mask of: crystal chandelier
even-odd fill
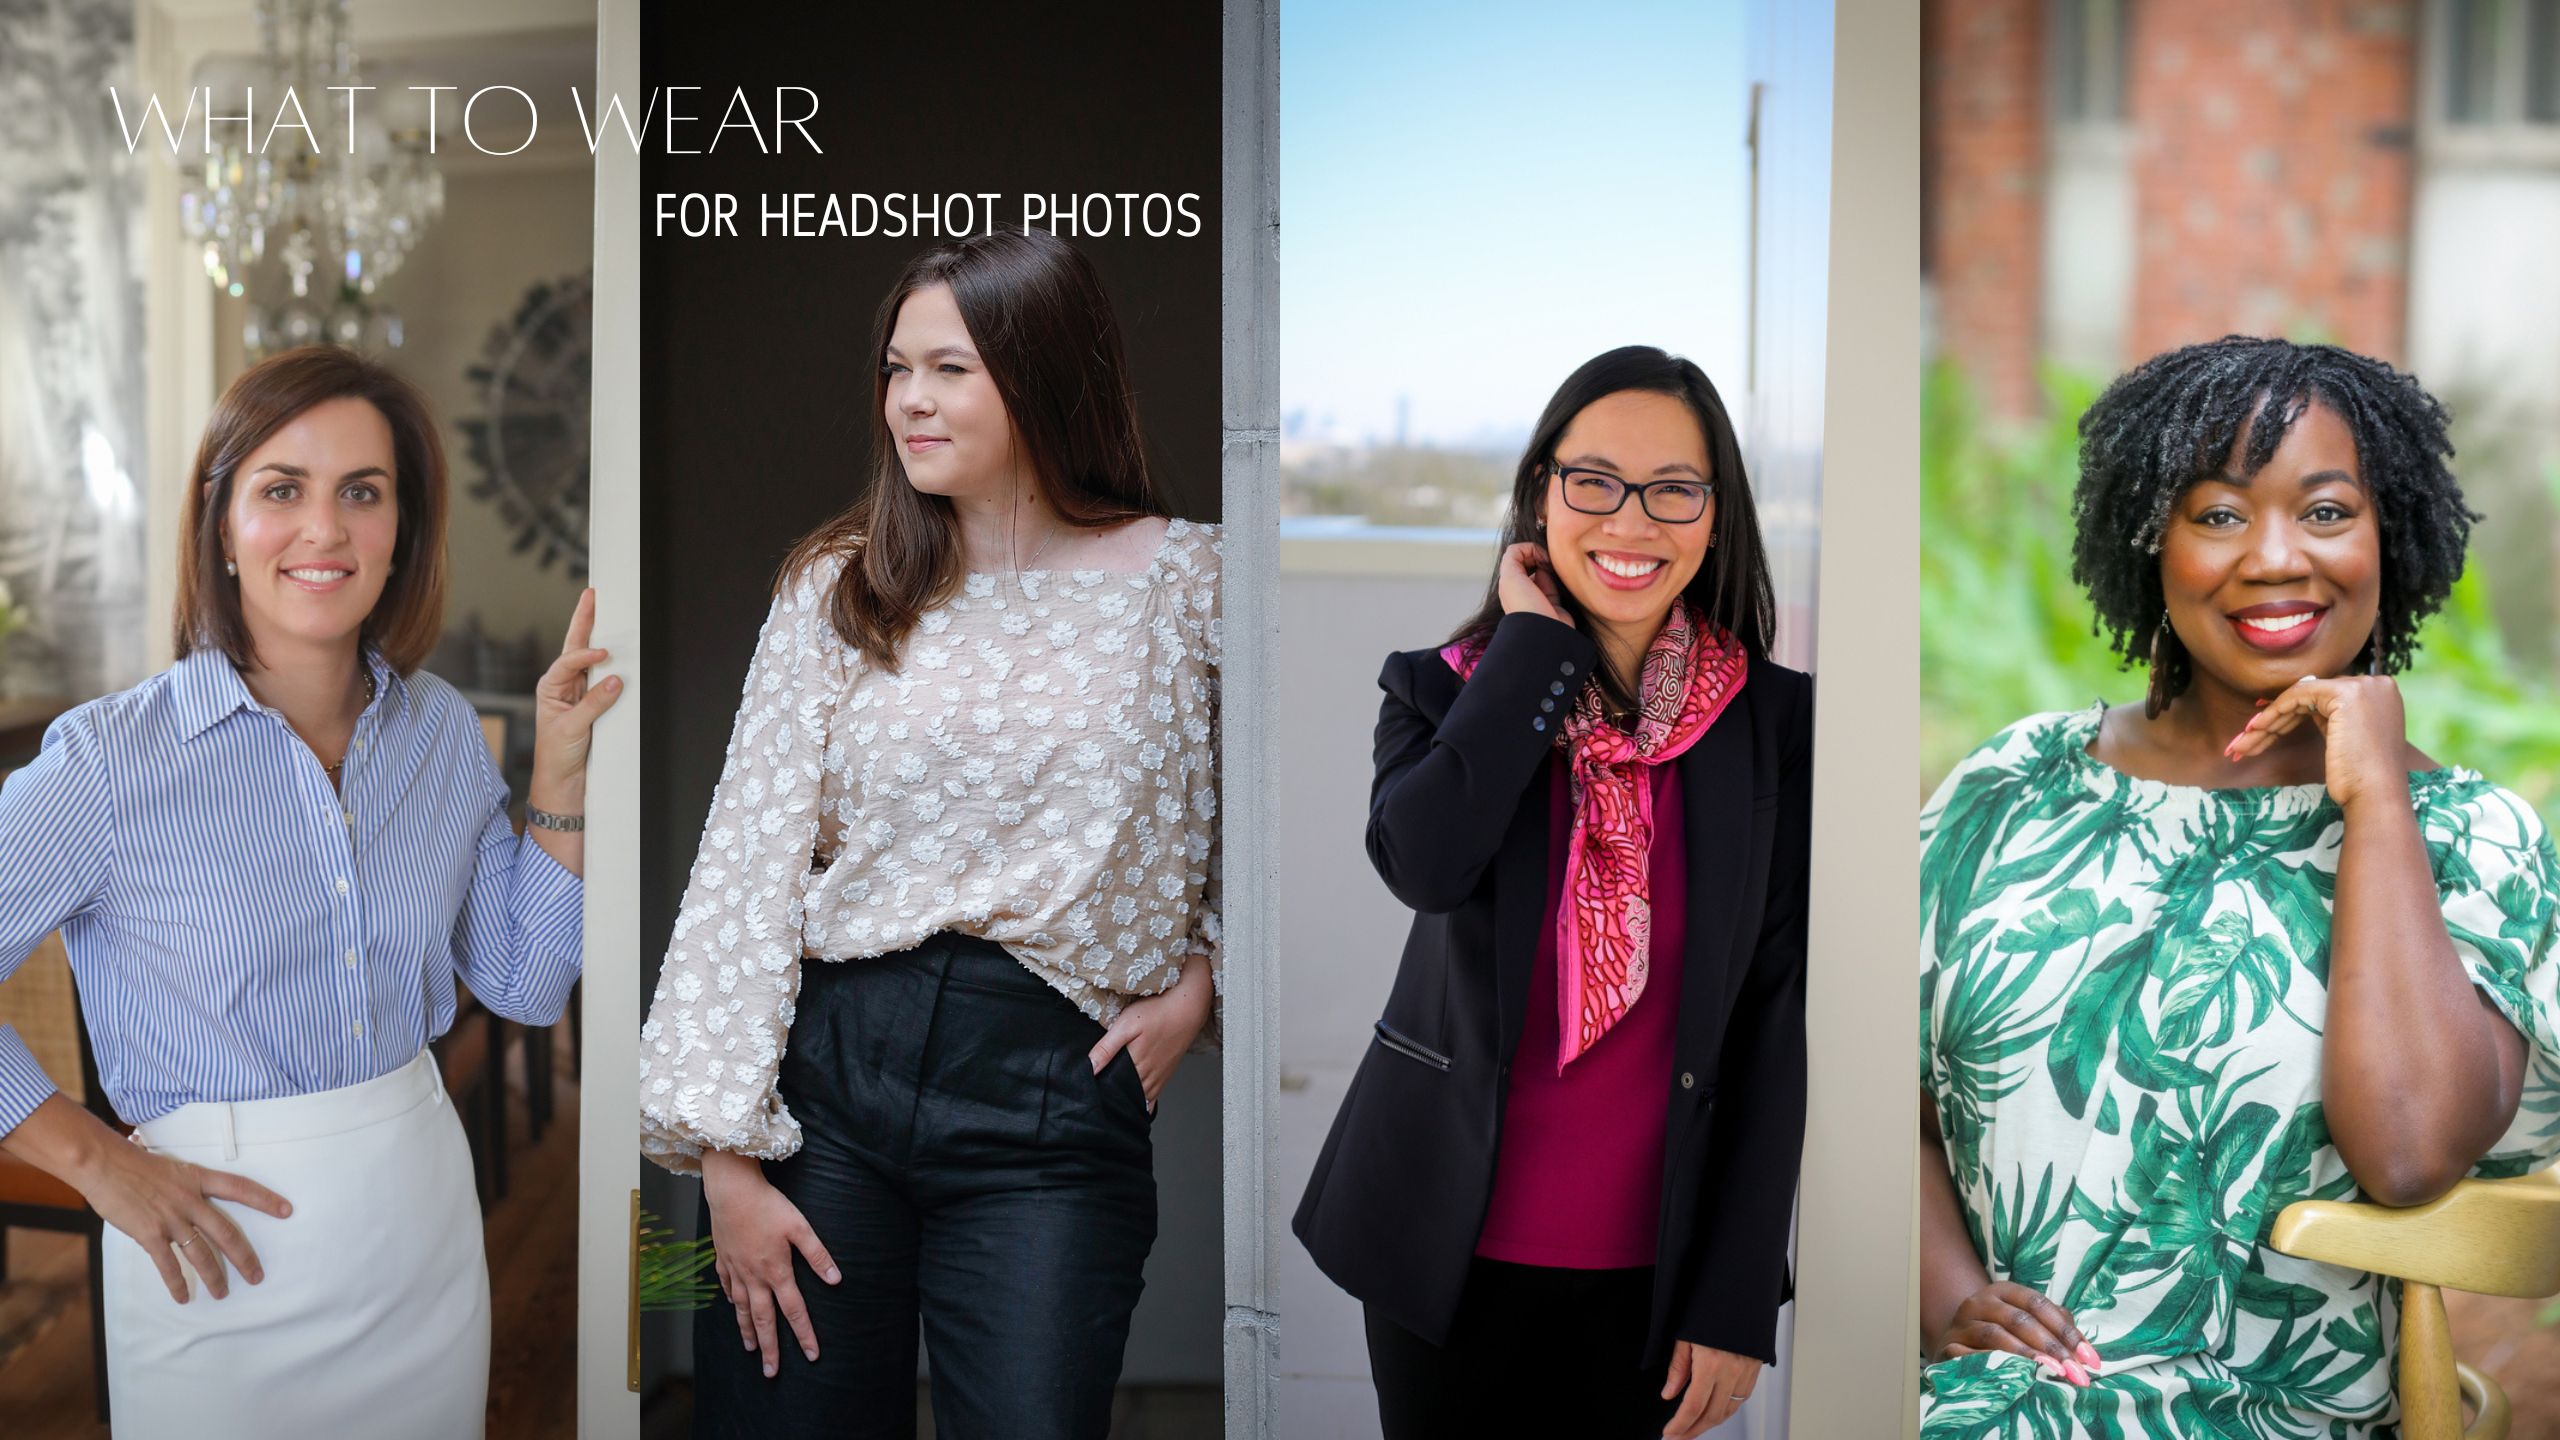
[[[361,85],[345,0],[257,0],[261,71],[255,86],[269,101],[242,109],[272,117],[289,87],[309,125],[312,144],[291,128],[279,139],[270,124],[262,154],[239,137],[216,145],[179,198],[183,230],[190,243],[201,244],[206,274],[219,291],[250,301],[242,338],[251,355],[324,340],[351,346],[398,347],[402,321],[374,296],[444,208],[444,184],[423,129],[388,132],[362,125],[350,144],[347,92],[328,87]],[[271,307],[272,278],[260,284],[263,296],[249,295],[251,278],[272,253],[291,294]]]

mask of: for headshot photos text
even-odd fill
[[[1010,224],[1044,229],[1065,238],[1192,238],[1203,231],[1195,193],[1168,194],[1148,192],[1024,193],[1011,198],[995,192],[912,193],[814,192],[768,193],[745,198],[726,192],[658,192],[653,197],[654,236],[693,238],[737,237],[749,224],[759,237],[930,238],[965,236]]]

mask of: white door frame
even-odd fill
[[[1224,1408],[1228,1440],[1266,1440],[1275,1432],[1274,1377],[1278,1332],[1272,1263],[1282,1215],[1276,1200],[1271,1120],[1278,1094],[1278,1010],[1276,780],[1270,769],[1272,709],[1261,701],[1272,690],[1279,610],[1278,339],[1278,5],[1275,0],[1230,0],[1224,9],[1221,202],[1222,502],[1221,818],[1223,881]]]
[[[638,1193],[639,895],[642,668],[640,609],[640,162],[633,148],[600,144],[595,157],[594,268],[589,573],[598,595],[595,643],[609,650],[626,689],[614,712],[596,730],[589,765],[585,950],[591,984],[583,985],[580,1105],[577,1409],[581,1440],[636,1436],[639,1417],[635,1257]],[[596,9],[598,70],[592,95],[641,95],[639,0],[600,0]]]

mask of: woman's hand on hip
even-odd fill
[[[1497,593],[1505,613],[1533,613],[1570,625],[1574,624],[1562,605],[1558,583],[1544,547],[1531,541],[1511,544],[1502,554],[1497,573]]]
[[[1983,1351],[2004,1351],[2031,1358],[2057,1380],[2085,1388],[2090,1384],[2089,1373],[2099,1367],[2099,1358],[2068,1312],[2042,1293],[2014,1282],[1994,1281],[1967,1297],[1957,1309],[1932,1358],[1933,1363]]]
[[[2409,809],[2406,724],[2402,698],[2392,677],[2368,676],[2306,677],[2267,702],[2225,749],[2235,761],[2264,752],[2278,738],[2309,722],[2324,736],[2326,789],[2342,810],[2352,813],[2364,802],[2374,799]]]
[[[1207,957],[1195,954],[1185,960],[1177,983],[1165,992],[1125,1004],[1087,1056],[1097,1075],[1121,1049],[1127,1048],[1139,1077],[1151,1111],[1163,1088],[1210,1017],[1214,1004]]]
[[[1667,1440],[1689,1440],[1726,1422],[1752,1393],[1763,1363],[1756,1359],[1685,1341],[1676,1341],[1661,1398],[1684,1397],[1662,1432]]]
[[[592,728],[597,718],[617,701],[622,687],[619,677],[607,677],[590,686],[587,671],[608,658],[608,651],[590,647],[597,593],[590,587],[583,592],[570,620],[562,651],[537,683],[532,802],[541,808],[576,807],[582,802]]]
[[[81,1174],[76,1186],[105,1222],[135,1240],[155,1266],[174,1301],[186,1304],[190,1293],[181,1264],[193,1268],[214,1300],[226,1298],[229,1288],[225,1261],[252,1285],[263,1281],[261,1263],[238,1225],[211,1201],[218,1199],[235,1202],[282,1220],[292,1209],[282,1197],[249,1179],[154,1153],[130,1142],[101,1146],[94,1163]]]
[[[761,1352],[764,1375],[777,1374],[780,1349],[776,1312],[791,1329],[808,1361],[816,1362],[820,1351],[793,1266],[794,1251],[830,1286],[839,1282],[842,1275],[798,1208],[763,1176],[760,1163],[752,1157],[707,1150],[702,1157],[703,1183],[711,1217],[716,1271],[724,1294],[734,1306],[744,1349]]]

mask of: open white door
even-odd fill
[[[587,983],[583,985],[580,1115],[577,1409],[581,1440],[620,1440],[638,1434],[638,1365],[634,1278],[638,1170],[636,1049],[639,1023],[639,805],[641,684],[639,395],[640,391],[639,157],[631,149],[607,144],[595,156],[590,575],[599,595],[595,643],[613,652],[612,667],[628,687],[615,713],[594,736],[588,800],[586,915]],[[640,78],[639,0],[598,0],[597,71],[591,95],[637,96]]]

